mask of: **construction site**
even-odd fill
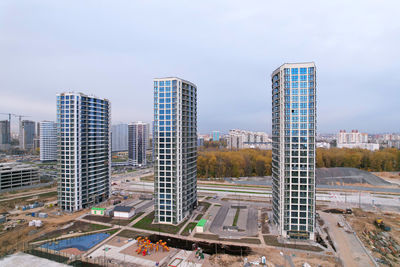
[[[317,238],[315,242],[305,241],[290,242],[279,238],[276,226],[268,219],[272,217],[271,200],[268,187],[248,185],[243,186],[228,182],[208,184],[204,182],[199,183],[199,205],[192,215],[178,225],[157,224],[153,222],[154,216],[151,183],[147,181],[148,174],[144,171],[130,176],[124,174],[122,179],[114,178],[114,190],[111,198],[93,208],[73,213],[66,213],[59,210],[57,206],[55,187],[50,187],[7,192],[0,197],[1,211],[4,221],[1,225],[0,243],[2,256],[11,255],[17,251],[21,251],[64,264],[93,264],[99,266],[252,266],[260,265],[269,266],[302,266],[306,264],[313,266],[392,266],[398,265],[400,217],[396,207],[399,197],[396,193],[340,191],[326,192],[320,190],[317,199]],[[390,188],[396,188],[392,183]],[[386,186],[376,188],[386,189]],[[142,181],[141,176],[147,177]]]

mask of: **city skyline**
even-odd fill
[[[397,2],[381,5],[372,1],[364,1],[362,5],[340,1],[329,3],[314,2],[312,6],[294,2],[288,10],[284,3],[257,3],[245,5],[230,2],[228,10],[224,4],[210,2],[197,5],[172,3],[134,2],[123,1],[94,6],[87,3],[73,4],[47,2],[35,3],[27,1],[2,1],[1,21],[4,26],[0,31],[2,38],[0,53],[4,63],[0,66],[5,78],[0,81],[2,105],[1,111],[29,115],[33,121],[55,120],[54,102],[56,93],[70,91],[106,96],[113,104],[112,123],[142,120],[151,122],[152,89],[149,85],[154,77],[169,75],[188,78],[199,86],[198,126],[200,133],[208,133],[213,130],[227,131],[233,127],[271,133],[270,115],[271,103],[264,89],[271,86],[268,75],[278,64],[313,60],[319,67],[319,84],[320,92],[318,97],[319,121],[317,127],[319,133],[333,133],[343,128],[372,133],[399,132],[400,119],[399,112],[396,108],[400,94],[397,85],[397,74],[399,52],[396,48],[399,44],[399,21],[390,21],[400,6]],[[284,11],[287,17],[295,17],[296,27],[282,17],[272,14],[269,10]],[[184,13],[193,18],[186,25],[173,16],[178,12]],[[173,37],[165,33],[172,27],[180,34]],[[94,10],[91,22],[87,23],[85,13]],[[306,17],[316,16],[318,24],[310,24]],[[187,34],[195,41],[188,44],[181,39]],[[142,22],[151,13],[152,21]],[[167,41],[162,43],[156,42],[160,37]],[[17,130],[14,119],[12,130]],[[381,80],[381,76],[393,78]]]

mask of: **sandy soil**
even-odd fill
[[[132,245],[125,249],[120,252],[121,253],[129,255],[136,257],[150,260],[155,262],[159,262],[166,257],[171,253],[175,253],[173,252],[177,249],[173,248],[170,248],[170,252],[164,251],[162,249],[157,252],[153,251],[152,250],[151,255],[149,255],[143,256],[141,252],[139,255],[136,251],[138,248],[137,244],[136,243]]]
[[[202,266],[219,266],[240,267],[242,266],[246,257],[248,262],[254,262],[252,261],[260,262],[262,256],[266,256],[267,266],[272,266],[279,265],[284,266],[285,264],[284,258],[280,254],[281,250],[273,248],[262,248],[258,249],[255,249],[253,253],[245,257],[227,255],[223,254],[212,255],[206,263]],[[332,257],[321,255],[321,256],[314,254],[296,252],[294,253],[290,252],[291,257],[295,266],[302,266],[306,262],[313,266],[335,267],[339,265],[334,261],[336,260]],[[289,266],[287,261],[285,266]]]
[[[122,237],[118,236],[116,236],[111,239],[111,240],[107,242],[107,245],[109,245],[117,247],[121,247],[126,244],[129,239],[129,238]]]

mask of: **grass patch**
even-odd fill
[[[197,221],[199,221],[203,216],[203,214],[198,214],[195,219]]]
[[[144,214],[144,212],[140,212],[136,214],[131,218],[133,219],[130,219],[130,223],[131,222],[135,220]]]
[[[207,212],[207,211],[211,205],[211,203],[207,202],[202,201],[204,202],[199,202],[199,206],[203,206],[203,210],[202,211],[203,213]]]
[[[191,230],[192,231],[194,229],[197,224],[196,222],[192,222],[188,224],[185,228],[181,234],[181,235],[185,236],[189,236]]]
[[[107,229],[111,228],[111,227],[103,225],[97,224],[90,224],[90,229],[87,231],[94,231]]]
[[[142,236],[148,236],[148,234],[144,233],[142,233],[130,230],[124,230],[120,232],[117,236],[123,237],[136,239],[137,237]]]
[[[233,221],[232,226],[237,226],[237,224],[240,212],[240,208],[237,208],[236,211],[235,216]]]
[[[112,235],[119,231],[121,229],[113,229],[109,231],[106,232],[111,235]]]
[[[49,192],[37,195],[40,196],[38,197],[44,198],[57,196],[57,191],[53,191],[55,192]]]
[[[239,243],[256,244],[261,244],[261,242],[259,239],[255,238],[247,238],[235,239],[231,239],[219,238],[218,235],[211,234],[207,234],[198,233],[194,234],[194,237],[199,238],[210,240],[219,241],[223,241]]]
[[[153,224],[154,215],[154,211],[150,213],[141,220],[132,226],[135,228],[138,228],[157,232],[157,231],[166,233],[177,234],[182,227],[187,221],[187,219],[178,225],[157,224]]]
[[[302,244],[283,244],[278,242],[277,236],[269,235],[263,235],[264,240],[267,245],[272,246],[288,248],[295,249],[310,251],[319,252],[324,251],[320,247]]]
[[[205,198],[207,199],[205,200],[208,200],[214,198],[209,196]]]
[[[63,235],[65,235],[71,233],[85,233],[100,230],[104,230],[112,228],[107,226],[92,223],[88,223],[80,221],[74,221],[72,225],[65,229],[61,229],[50,232],[43,235],[39,237],[32,241],[40,241],[44,240],[57,238]],[[72,221],[68,222],[66,223],[71,223]]]

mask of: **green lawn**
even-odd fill
[[[240,212],[240,208],[238,208],[237,207],[236,212],[233,222],[232,226],[237,226],[237,222],[239,217]]]
[[[190,232],[190,230],[193,230],[197,224],[196,222],[192,222],[188,224],[182,232],[181,235],[185,236],[189,236]]]
[[[195,219],[197,221],[199,221],[203,216],[203,214],[198,214]]]
[[[187,221],[188,220],[184,220],[181,224],[177,225],[158,224],[154,224],[153,222],[154,216],[154,211],[145,216],[142,220],[133,225],[134,228],[138,228],[147,230],[163,232],[166,233],[177,234],[182,227]]]
[[[203,206],[204,207],[202,212],[205,213],[211,205],[211,203],[202,201],[203,202],[199,202],[199,206]]]
[[[97,224],[90,224],[90,228],[89,228],[88,232],[100,230],[107,229],[111,228],[111,227],[103,225]]]

